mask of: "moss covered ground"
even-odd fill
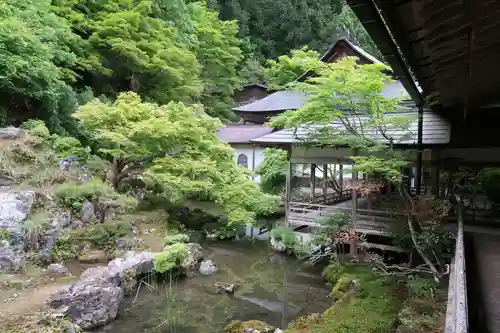
[[[366,266],[351,264],[340,265],[332,264],[327,267],[324,272],[325,279],[333,285],[330,297],[333,303],[331,307],[322,314],[312,315],[300,318],[290,325],[285,333],[407,333],[442,332],[443,324],[443,303],[433,291],[435,286],[425,282],[430,280],[420,278],[410,281],[379,275]]]

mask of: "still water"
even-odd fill
[[[284,322],[290,322],[298,316],[316,312],[322,312],[332,304],[328,297],[329,291],[320,275],[321,267],[310,267],[296,260],[275,254],[268,249],[268,242],[262,241],[249,242],[235,242],[206,246],[207,252],[206,259],[211,259],[219,266],[219,272],[211,276],[197,276],[156,284],[142,284],[138,293],[127,298],[118,319],[98,332],[129,333],[222,333],[225,326],[233,320],[260,320],[276,327],[282,327]],[[237,284],[238,288],[233,295],[222,293],[216,294],[215,283]],[[285,298],[287,305],[285,313],[283,308]]]

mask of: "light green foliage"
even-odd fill
[[[134,91],[144,98],[163,104],[173,101],[182,101],[188,103],[200,101],[206,106],[208,112],[224,119],[233,118],[229,106],[236,81],[236,66],[240,60],[241,52],[238,46],[236,21],[219,21],[216,12],[211,11],[204,4],[181,0],[163,1],[148,1],[144,0],[129,2],[110,0],[98,3],[86,0],[74,0],[70,1],[55,1],[54,11],[59,15],[68,19],[79,38],[82,46],[79,53],[78,68],[85,73],[77,84],[91,86],[97,96],[101,94],[112,97],[123,91]]]
[[[185,234],[179,233],[172,233],[171,231],[167,231],[165,236],[164,241],[165,246],[174,245],[172,244],[179,243],[188,243],[189,241],[189,236]]]
[[[116,244],[116,239],[130,235],[132,232],[132,227],[130,223],[126,221],[108,221],[83,229],[77,229],[69,233],[69,242],[75,244],[90,244],[92,247],[105,250],[114,251]],[[64,245],[60,247],[64,247]]]
[[[69,208],[77,210],[81,209],[84,201],[87,200],[91,201],[97,198],[106,198],[115,199],[119,196],[111,187],[99,180],[95,179],[88,182],[80,183],[67,183],[58,185],[55,189],[55,195],[57,199],[61,201],[62,204]]]
[[[2,100],[2,107],[7,109],[7,119],[25,119],[31,115],[38,114],[50,123],[52,129],[60,130],[63,123],[69,120],[68,116],[74,106],[74,93],[67,83],[75,79],[75,74],[70,68],[75,64],[77,57],[70,47],[75,43],[75,38],[68,23],[51,12],[51,5],[49,0],[32,0],[22,1],[6,0],[0,6],[0,40],[2,45],[0,67],[2,74],[0,78],[0,91],[11,98]]]
[[[276,241],[284,245],[287,249],[292,251],[292,250],[296,248],[298,244],[297,238],[296,238],[295,234],[291,228],[283,227],[279,227],[273,228],[271,231],[271,237]]]
[[[324,219],[320,219],[319,222],[321,226],[314,234],[314,244],[330,245],[335,244],[339,241],[336,238],[339,232],[346,229],[345,228],[348,224],[350,220],[348,215],[343,213],[335,213]]]
[[[220,123],[217,119],[204,115],[200,106],[189,107],[181,103],[172,102],[163,106],[144,102],[133,92],[120,95],[114,103],[103,103],[96,100],[80,108],[74,115],[85,130],[92,134],[95,141],[100,143],[99,150],[112,158],[114,169],[112,184],[117,188],[122,180],[130,176],[130,170],[144,174],[160,186],[170,201],[179,201],[188,197],[195,197],[211,200],[223,208],[228,217],[229,223],[245,223],[252,222],[257,214],[271,212],[277,209],[277,198],[264,195],[242,168],[236,165],[231,148],[216,137],[215,132]]]
[[[272,119],[270,126],[296,129],[301,126],[313,124],[320,126],[304,140],[320,144],[335,146],[346,145],[352,148],[356,148],[364,152],[370,152],[370,156],[361,156],[353,157],[357,170],[374,175],[379,175],[389,182],[402,182],[400,168],[409,164],[408,157],[392,149],[392,145],[410,136],[409,125],[416,117],[400,114],[389,117],[385,114],[401,111],[398,107],[399,99],[386,97],[381,94],[382,90],[394,81],[382,70],[387,69],[384,65],[377,64],[356,66],[356,58],[349,57],[332,64],[328,64],[310,58],[308,66],[316,75],[303,82],[293,84],[294,88],[307,93],[307,103],[299,109],[288,111]],[[404,132],[402,136],[392,137],[389,129],[398,129],[398,133]],[[302,58],[296,59],[292,57],[292,61],[303,62]],[[344,126],[330,126],[335,122]]]
[[[264,151],[264,159],[260,165],[257,168],[255,172],[261,176],[260,186],[264,192],[274,194],[282,194],[286,185],[286,177],[288,162],[287,153],[285,150],[273,148],[266,148]]]
[[[290,55],[281,55],[275,60],[268,60],[266,64],[265,73],[268,83],[272,89],[282,89],[294,81],[300,76],[308,71],[308,70],[313,69],[315,62],[320,56],[319,52],[305,48],[296,50],[292,50]]]
[[[153,260],[155,271],[158,273],[165,273],[171,270],[180,266],[184,260],[188,255],[188,251],[183,243],[176,243],[169,246],[165,247],[164,251],[155,255]]]
[[[22,124],[21,127],[26,130],[30,136],[30,143],[35,147],[40,149],[49,148],[55,152],[57,158],[62,159],[71,155],[77,158],[79,162],[85,163],[90,156],[91,151],[90,147],[84,147],[80,141],[74,137],[55,134],[51,134],[44,122],[40,120],[30,119]]]

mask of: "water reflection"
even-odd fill
[[[318,268],[306,267],[297,261],[279,256],[270,252],[267,247],[267,242],[257,242],[253,244],[235,243],[208,248],[208,259],[212,259],[220,268],[219,273],[212,276],[199,276],[166,282],[155,286],[143,284],[137,295],[133,295],[127,299],[118,319],[99,332],[142,333],[150,332],[221,333],[224,327],[233,320],[260,320],[276,327],[283,327],[283,322],[290,322],[298,316],[314,312],[322,312],[329,306],[328,291],[319,275]],[[239,286],[234,295],[216,292],[215,283],[235,283]],[[283,303],[288,303],[285,313]]]

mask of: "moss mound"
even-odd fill
[[[307,318],[300,318],[285,331],[289,333],[300,333],[305,332],[320,333],[392,333],[396,325],[398,312],[401,306],[401,301],[396,291],[399,287],[398,283],[391,279],[375,275],[368,267],[352,265],[331,265],[324,270],[325,279],[334,285],[331,295],[335,303],[320,317]],[[359,283],[359,290],[352,292]]]

